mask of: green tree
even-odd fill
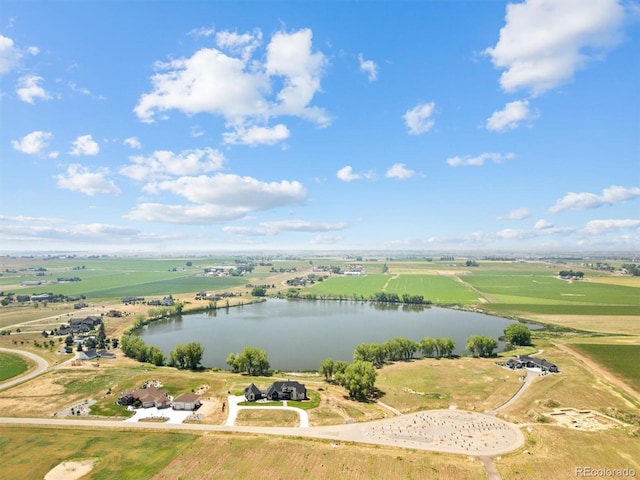
[[[160,348],[156,346],[150,346],[147,353],[148,355],[148,360],[152,363],[157,366],[162,366],[165,362],[165,358],[164,354]]]
[[[477,335],[473,335],[467,339],[466,349],[471,352],[474,356],[487,357],[492,355],[494,350],[498,347],[498,341],[492,338],[484,336]]]
[[[233,357],[229,356],[227,359],[228,364],[230,359],[233,361],[232,368],[240,372],[245,372],[250,375],[254,376],[265,375],[269,374],[270,370],[270,366],[268,356],[266,352],[256,347],[246,346],[241,354],[237,354]]]
[[[366,399],[373,391],[377,374],[373,363],[362,361],[355,361],[348,366],[344,372],[336,375],[336,379],[340,385],[346,388],[352,398],[361,399]]]
[[[346,361],[339,360],[334,362],[334,377],[345,372],[345,371],[349,365]]]
[[[263,286],[254,286],[251,293],[252,296],[262,297],[265,296],[267,291],[265,287]]]
[[[199,342],[193,342],[188,344],[178,344],[170,353],[170,365],[182,369],[189,369],[193,370],[198,369],[204,353],[204,348]]]
[[[325,378],[328,382],[333,377],[334,373],[335,361],[331,358],[327,358],[321,362],[321,372],[325,377]]]
[[[368,343],[362,343],[357,345],[354,351],[353,356],[354,361],[374,362],[374,352],[372,346],[372,344]]]
[[[434,338],[426,337],[419,341],[419,346],[420,350],[425,357],[432,357],[436,349],[436,343]]]
[[[449,358],[451,357],[456,346],[455,342],[452,338],[446,337],[444,338],[440,338],[436,339],[436,343],[438,348],[439,356]]]
[[[524,325],[519,323],[515,323],[508,326],[504,329],[504,333],[507,340],[511,344],[520,346],[525,345],[531,345],[531,333],[528,327]]]

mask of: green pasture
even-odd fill
[[[17,376],[27,371],[28,369],[28,364],[24,357],[17,355],[0,352],[0,382]]]
[[[591,344],[580,344],[576,343],[571,346],[591,358],[595,361],[626,381],[631,386],[636,390],[640,390],[640,345]]]
[[[377,292],[383,291],[386,283],[391,277],[388,275],[377,275],[367,275],[360,277],[332,277],[322,282],[318,283],[306,290],[317,294],[340,295],[347,297],[351,297],[355,295],[367,298]]]
[[[402,294],[419,295],[423,295],[425,299],[437,304],[474,304],[478,302],[478,297],[476,293],[460,282],[454,277],[449,276],[427,275],[399,275],[398,277],[391,280],[385,290],[388,293],[396,293],[402,297]]]
[[[240,277],[212,277],[190,276],[183,273],[169,272],[135,272],[131,273],[123,272],[102,272],[98,274],[94,271],[91,272],[80,272],[78,275],[83,281],[30,287],[19,290],[16,293],[25,294],[30,294],[46,292],[55,294],[72,295],[83,295],[90,299],[101,298],[118,298],[128,296],[154,296],[187,293],[198,291],[204,291],[223,290],[245,284],[247,280]]]
[[[2,462],[0,469],[3,478],[12,479],[22,478],[27,479],[44,478],[48,471],[64,461],[95,459],[95,465],[88,477],[98,480],[106,479],[136,480],[149,479],[162,470],[172,459],[190,446],[198,436],[190,434],[146,431],[145,432],[117,431],[110,429],[104,431],[92,430],[20,426],[3,426],[0,430],[0,455]]]
[[[518,275],[504,276],[483,276],[469,275],[464,277],[464,280],[489,297],[493,303],[512,304],[591,304],[614,305],[640,305],[640,290],[634,287],[577,281],[569,282],[550,276],[522,276]]]

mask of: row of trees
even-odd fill
[[[156,346],[148,346],[141,337],[129,334],[122,337],[121,345],[121,349],[125,356],[132,358],[140,362],[144,362],[151,363],[157,366],[162,366],[166,364],[166,359],[162,350]],[[194,370],[199,368],[204,352],[204,347],[199,343],[193,342],[188,344],[179,344],[170,352],[169,365],[180,369],[190,369]]]
[[[406,293],[401,296],[396,293],[377,292],[370,296],[370,301],[384,303],[393,303],[416,304],[424,305],[425,304],[431,304],[431,300],[425,300],[423,295],[411,295]]]
[[[405,338],[397,337],[382,344],[376,343],[362,343],[356,346],[353,356],[354,361],[363,361],[370,362],[377,366],[381,366],[387,361],[392,361],[407,360],[413,358],[419,350],[423,356],[436,358],[449,357],[452,355],[456,345],[454,340],[450,338],[434,338],[426,337],[418,342]]]

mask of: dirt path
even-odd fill
[[[563,343],[551,342],[554,346],[577,359],[598,376],[606,380],[607,382],[623,391],[640,403],[640,393],[597,363],[588,357],[578,352],[574,349]]]
[[[471,290],[478,295],[478,300],[482,303],[495,303],[494,299],[487,295],[482,293],[475,287],[469,283],[463,280],[459,275],[455,275],[455,279],[460,283]]]

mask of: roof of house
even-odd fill
[[[183,393],[176,397],[173,401],[176,402],[191,403],[195,403],[199,401],[201,397],[202,396],[192,393]]]
[[[246,387],[244,391],[246,396],[246,394],[251,392],[255,394],[260,394],[262,393],[258,387],[253,383],[250,384],[250,385]]]
[[[276,391],[280,393],[285,391],[289,391],[295,388],[299,392],[306,392],[306,386],[296,381],[277,381],[272,384],[267,390],[268,395],[269,394],[274,391]]]

